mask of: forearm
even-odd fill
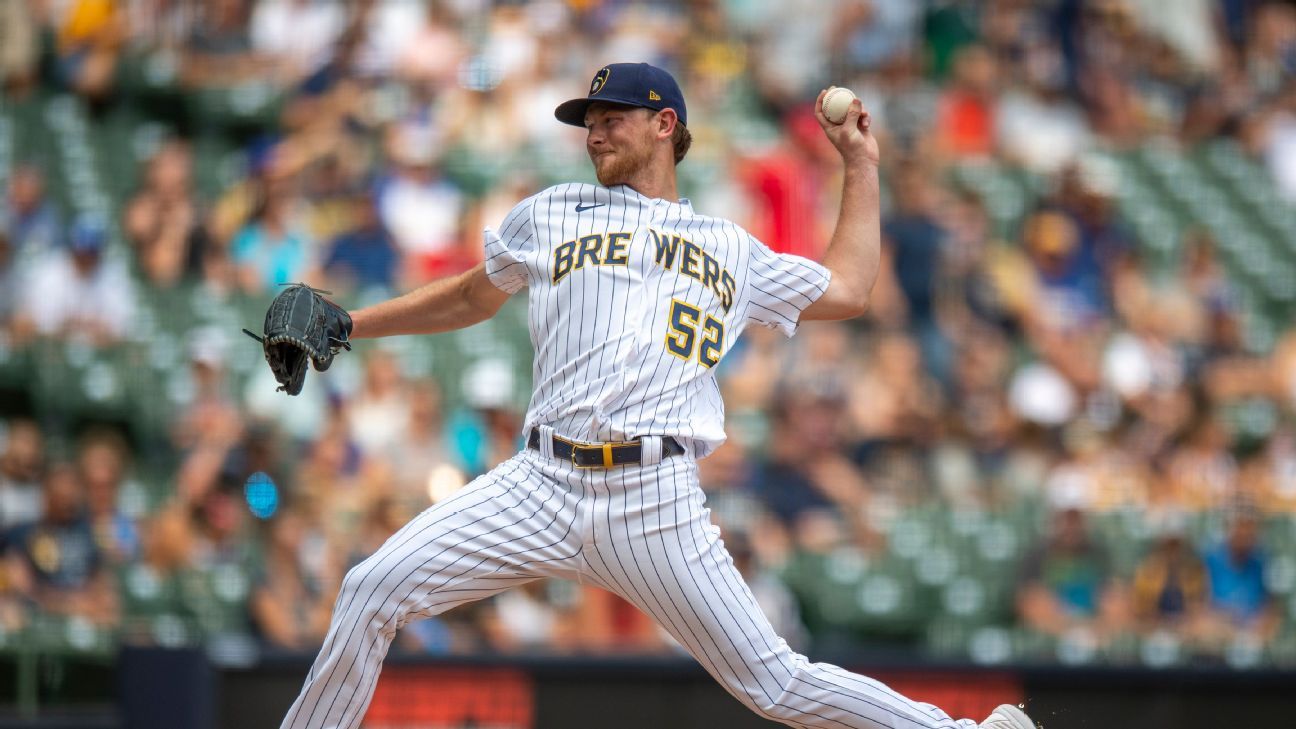
[[[831,278],[827,291],[802,312],[802,320],[838,320],[861,316],[867,309],[880,268],[880,202],[877,164],[871,161],[846,162],[840,214],[833,236],[821,261],[830,272]]]
[[[879,174],[876,164],[869,162],[847,163],[844,176],[840,213],[833,236],[821,262],[832,272],[834,282],[842,286],[847,299],[862,308],[866,307],[878,276],[881,250]]]
[[[486,276],[483,264],[467,272],[435,280],[407,294],[351,313],[353,324],[351,339],[373,338],[397,335],[438,333],[471,326],[493,316],[509,296],[495,287]]]

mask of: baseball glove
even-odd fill
[[[346,311],[321,296],[329,292],[317,290],[300,283],[290,285],[273,300],[266,315],[262,338],[244,328],[245,333],[262,344],[265,358],[280,385],[278,389],[292,395],[299,394],[303,386],[308,360],[318,372],[327,370],[340,349],[351,350],[349,339],[353,322]]]

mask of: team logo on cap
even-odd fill
[[[610,69],[605,67],[597,73],[592,82],[589,94],[592,96],[598,93],[605,85],[610,75]]]

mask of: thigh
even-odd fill
[[[601,581],[651,616],[705,667],[730,687],[736,679],[753,699],[772,699],[780,693],[787,673],[764,665],[771,654],[792,655],[784,642],[778,638],[726,551],[718,529],[711,523],[697,479],[695,462],[684,459],[670,459],[623,484],[609,484],[604,500],[595,510],[593,548],[587,558]]]
[[[336,611],[345,613],[357,603],[375,608],[392,629],[402,626],[411,616],[436,614],[462,603],[477,600],[539,577],[565,573],[581,548],[574,526],[576,515],[570,488],[532,469],[532,458],[524,452],[470,483],[454,496],[428,509],[396,533],[373,554],[349,572]]]
[[[795,726],[866,726],[865,715],[875,711],[888,718],[893,712],[862,692],[874,690],[870,681],[825,664],[811,664],[805,657],[792,651],[767,619],[724,546],[719,529],[711,523],[697,479],[696,464],[682,459],[644,474],[642,482],[608,490],[608,510],[596,510],[596,550],[590,556],[605,573],[604,580],[618,593],[655,619],[737,699],[768,718]]]

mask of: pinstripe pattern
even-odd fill
[[[590,442],[633,439],[642,435],[672,435],[692,443],[700,458],[723,442],[723,403],[711,369],[696,363],[686,366],[664,346],[672,300],[685,302],[722,321],[725,329],[719,350],[721,358],[748,324],[774,327],[791,336],[801,311],[826,291],[830,273],[820,265],[801,257],[775,254],[733,222],[697,214],[686,199],[675,203],[643,196],[627,186],[604,187],[572,183],[548,188],[516,205],[498,229],[485,232],[486,267],[492,283],[508,293],[529,289],[530,331],[535,350],[534,391],[526,419],[527,428],[546,423],[567,437]],[[682,251],[670,270],[657,263],[652,233],[688,240],[735,280],[732,306],[725,308],[715,287],[682,273]],[[631,233],[626,265],[586,265],[553,282],[558,246],[592,234]]]
[[[796,654],[776,635],[735,567],[708,516],[693,456],[672,457],[655,465],[583,470],[526,450],[411,521],[344,578],[328,635],[300,694],[283,723],[283,729],[352,729],[361,723],[395,632],[412,619],[430,616],[541,577],[576,578],[620,594],[658,622],[738,700],[768,719],[804,729],[971,729],[974,722],[953,720],[935,707],[910,701],[875,681]],[[535,350],[535,388],[526,427],[544,425],[571,439],[594,442],[667,434],[690,444],[699,458],[722,442],[724,410],[712,368],[669,351],[665,344],[672,299],[696,308],[724,323],[718,354],[722,356],[750,323],[794,334],[801,311],[827,290],[829,272],[810,260],[774,253],[731,222],[695,214],[690,205],[646,198],[629,188],[570,184],[550,188],[520,203],[485,241],[487,272],[494,284],[510,294],[528,288],[530,333]],[[728,303],[701,275],[684,275],[682,254],[671,268],[658,262],[655,237],[690,241],[698,260],[733,276],[735,288]],[[630,233],[624,263],[570,257],[560,278],[561,244],[618,232]]]

